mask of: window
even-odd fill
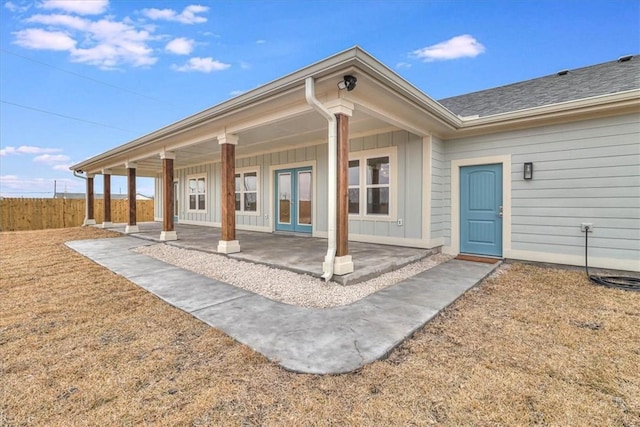
[[[193,176],[188,178],[188,188],[189,206],[189,210],[191,211],[206,212],[206,180],[205,176]]]
[[[351,153],[348,175],[349,180],[348,201],[348,213],[353,216],[388,217],[393,216],[393,195],[395,182],[392,168],[395,162],[395,147],[384,149],[372,150],[364,152]]]
[[[258,199],[259,177],[259,169],[248,169],[246,170],[238,170],[235,176],[235,211],[240,212],[255,214],[258,214]]]

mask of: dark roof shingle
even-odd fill
[[[521,110],[525,109],[620,92],[640,88],[640,56],[636,55],[626,61],[613,61],[572,70],[563,75],[556,74],[499,87],[443,99],[437,101],[454,113],[462,117],[475,116],[485,116]]]

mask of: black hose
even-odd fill
[[[591,227],[587,226],[585,228],[585,267],[587,276],[590,281],[598,285],[632,291],[640,291],[640,278],[625,276],[602,276],[590,275],[588,265],[588,234]]]

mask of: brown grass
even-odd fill
[[[287,372],[242,345],[66,248],[63,241],[111,236],[108,232],[92,228],[0,233],[0,424],[13,425],[396,425],[549,425],[640,426],[640,294],[591,286],[581,273],[518,264],[467,294],[384,360],[351,374],[336,376],[301,375]]]

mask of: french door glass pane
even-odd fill
[[[279,214],[278,222],[287,224],[291,223],[291,198],[292,194],[291,175],[290,173],[282,173],[278,175],[278,198],[279,204],[278,208]]]
[[[309,171],[298,172],[298,224],[307,225],[311,225],[312,215],[312,187],[311,172]]]

